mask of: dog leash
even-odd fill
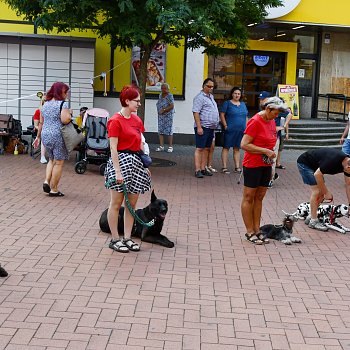
[[[124,195],[125,203],[128,209],[132,216],[137,222],[146,227],[151,227],[155,224],[155,220],[153,218],[152,220],[148,222],[144,222],[136,213],[134,209],[131,205],[129,201],[128,196],[127,189],[125,184],[124,182],[120,185],[122,185],[122,187]],[[105,182],[106,187],[108,188],[108,184],[109,185],[113,183],[116,183],[116,179],[115,178]]]

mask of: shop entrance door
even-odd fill
[[[277,84],[285,84],[285,54],[278,52],[256,51],[246,51],[242,54],[238,54],[233,50],[226,50],[225,54],[215,58],[210,56],[209,63],[209,76],[213,77],[217,85],[214,91],[215,97],[219,104],[227,98],[232,87],[237,86],[242,88],[244,96],[244,100],[246,103],[251,115],[256,112],[259,108],[258,94],[262,91],[267,91],[274,95],[277,89]]]

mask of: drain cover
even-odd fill
[[[153,158],[152,156],[152,167],[168,167],[175,166],[176,164],[176,162],[164,159],[157,158]]]

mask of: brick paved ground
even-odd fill
[[[194,179],[191,147],[176,147],[174,153],[160,156],[177,161],[177,167],[152,168],[153,179],[157,194],[169,201],[169,211],[163,232],[177,244],[173,250],[144,243],[141,252],[125,254],[113,252],[107,247],[109,236],[98,231],[98,217],[108,203],[108,193],[103,187],[103,179],[94,165],[83,175],[74,174],[72,161],[65,168],[61,189],[67,194],[65,198],[50,198],[40,191],[45,167],[27,156],[0,155],[0,261],[10,274],[8,278],[0,280],[0,349],[13,350],[94,349],[204,349],[296,349],[350,349],[350,236],[332,232],[321,233],[310,229],[302,222],[296,223],[295,234],[303,239],[302,245],[284,246],[278,242],[256,247],[243,240],[244,228],[240,212],[242,185],[237,184],[238,175],[217,174],[211,178]],[[281,208],[292,213],[300,202],[307,200],[309,191],[301,182],[295,164],[297,152],[284,151],[286,169],[280,171],[280,180],[268,193],[264,202],[263,223],[279,223],[282,216]],[[346,201],[342,175],[326,178],[338,204]],[[150,201],[148,193],[140,198],[140,206]],[[219,168],[219,153],[215,153],[215,165]],[[341,221],[350,226],[347,218]]]

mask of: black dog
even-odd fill
[[[3,268],[2,268],[0,264],[0,277],[7,277],[8,275],[7,271]]]
[[[293,214],[285,214],[285,217],[283,221],[282,225],[274,225],[270,224],[260,227],[260,231],[263,233],[264,237],[277,240],[287,245],[291,245],[293,243],[302,243],[301,239],[298,238],[293,235],[293,228],[294,222],[299,219]]]
[[[144,226],[135,220],[132,232],[132,236],[139,237],[142,241],[160,245],[169,248],[174,247],[174,243],[170,241],[167,237],[161,234],[161,232],[168,209],[167,201],[162,199],[157,199],[157,198],[152,190],[151,199],[151,203],[146,207],[142,209],[137,209],[136,212],[137,216],[144,222],[149,222],[154,219],[155,223],[153,226],[149,227]],[[101,231],[107,233],[111,233],[107,218],[108,209],[105,209],[100,218],[99,223]],[[119,211],[118,222],[118,232],[122,235],[124,232],[124,214],[125,208],[121,207]]]

